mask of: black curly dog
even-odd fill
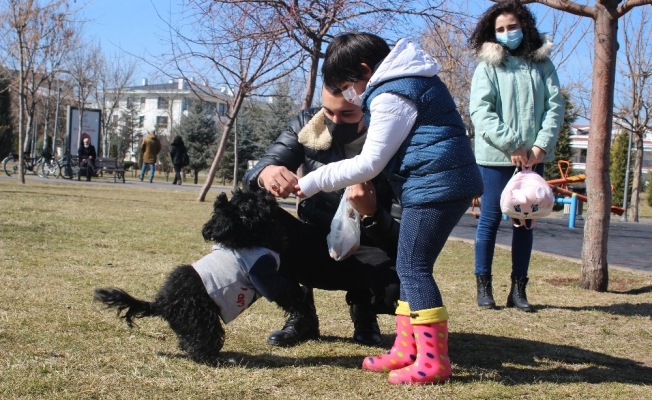
[[[163,318],[178,337],[180,349],[188,354],[189,358],[199,363],[214,364],[219,363],[218,356],[225,339],[225,332],[220,319],[220,307],[208,294],[200,277],[192,265],[180,265],[170,273],[153,302],[138,300],[119,288],[95,288],[95,298],[110,307],[118,309],[118,315],[127,310],[122,317],[131,328],[134,324],[134,318],[139,318],[156,316]],[[214,203],[214,209],[210,220],[203,226],[202,233],[205,240],[214,242],[231,249],[240,249],[255,246],[265,247],[280,253],[287,247],[286,230],[290,224],[297,228],[298,220],[280,208],[275,198],[265,191],[245,192],[237,190],[229,201],[225,193],[220,194]],[[285,289],[273,301],[285,311],[300,308],[303,303],[305,292],[297,282],[289,282]]]
[[[288,314],[315,315],[311,292],[301,286],[326,290],[358,291],[368,293],[377,313],[393,314],[396,307],[390,290],[398,284],[397,272],[388,266],[394,264],[389,260],[385,263],[367,262],[373,258],[364,255],[335,262],[330,256],[325,238],[327,233],[299,220],[279,206],[275,197],[263,190],[248,192],[236,190],[230,201],[223,192],[216,199],[211,217],[202,230],[203,239],[242,253],[252,248],[266,248],[279,254],[280,262],[278,268],[259,275],[251,269],[248,276],[257,293],[274,302]],[[225,332],[222,324],[224,313],[234,302],[219,304],[210,296],[197,270],[192,265],[181,265],[172,271],[152,302],[138,300],[117,287],[95,289],[95,298],[110,307],[117,309],[129,326],[133,326],[135,318],[158,316],[167,321],[179,339],[179,346],[193,361],[214,365],[219,364],[219,353],[224,344]],[[230,265],[211,266],[216,272],[231,271]],[[263,290],[271,287],[279,289],[271,292]]]

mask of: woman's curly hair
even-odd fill
[[[520,45],[515,49],[510,51],[513,56],[525,56],[532,53],[538,49],[544,44],[540,34],[536,26],[536,20],[534,16],[528,8],[517,0],[507,0],[498,2],[487,10],[481,17],[469,40],[469,45],[472,51],[477,54],[481,49],[483,44],[487,42],[498,43],[495,36],[495,22],[498,16],[505,14],[512,14],[516,16],[520,23],[523,34],[523,39]]]

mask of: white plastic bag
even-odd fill
[[[343,260],[348,257],[358,249],[360,245],[360,215],[351,205],[347,199],[348,187],[343,195],[335,215],[331,223],[331,230],[327,237],[328,248],[330,256],[337,261]]]

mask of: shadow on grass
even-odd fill
[[[648,285],[650,286],[641,287],[641,288],[632,289],[625,291],[619,291],[613,290],[615,291],[609,291],[610,293],[619,294],[632,295],[636,295],[648,293],[652,292],[652,285]]]
[[[574,382],[600,383],[611,382],[648,385],[652,384],[652,368],[644,366],[640,362],[608,355],[571,346],[537,342],[524,339],[501,337],[468,333],[452,333],[450,337],[450,355],[459,372],[469,371],[468,375],[457,376],[456,380],[467,381],[475,381],[480,378],[497,380],[504,384],[520,384],[538,382],[551,382],[555,383]]]
[[[639,303],[635,304],[631,303],[619,303],[605,306],[593,306],[571,307],[548,305],[537,305],[538,309],[548,308],[553,309],[560,309],[574,311],[599,311],[614,315],[627,316],[639,316],[652,318],[652,304],[648,303]]]
[[[644,366],[640,362],[608,355],[572,346],[545,343],[524,339],[503,337],[463,332],[453,332],[450,337],[450,355],[454,366],[455,382],[475,382],[481,380],[491,380],[506,385],[514,385],[538,383],[564,383],[575,382],[598,383],[623,383],[643,385],[652,385],[652,368]],[[262,369],[296,367],[334,366],[351,369],[360,369],[363,359],[360,355],[348,356],[287,357],[267,353],[251,354],[236,352],[222,352],[218,368],[231,367]],[[392,345],[394,335],[383,335],[384,350],[379,348],[370,350],[370,354],[381,354]],[[181,353],[158,353],[162,356],[174,358],[187,358]],[[323,341],[346,341],[346,338],[330,337]]]

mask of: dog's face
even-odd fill
[[[275,197],[265,190],[243,191],[239,189],[234,192],[230,201],[225,193],[221,193],[215,201],[212,216],[203,227],[202,234],[205,240],[214,242],[228,248],[235,249],[259,246],[268,248],[279,253],[285,245],[285,233],[282,226],[274,222],[280,207]]]

